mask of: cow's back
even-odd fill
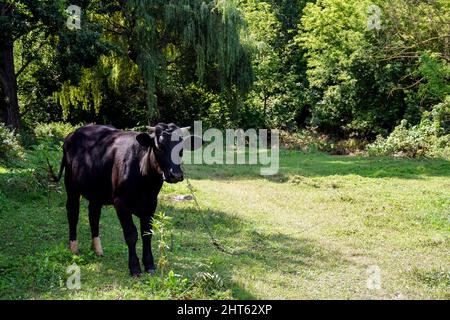
[[[71,189],[80,194],[89,200],[97,201],[105,204],[111,202],[112,189],[113,189],[111,178],[114,164],[118,161],[117,154],[123,154],[127,146],[127,139],[132,144],[133,139],[126,133],[109,126],[93,125],[87,125],[78,129],[66,138],[64,145],[66,174],[65,177],[66,188]]]

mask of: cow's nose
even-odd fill
[[[171,168],[170,173],[170,180],[174,182],[179,182],[183,181],[183,173],[181,172],[174,172]]]

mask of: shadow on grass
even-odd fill
[[[282,151],[280,154],[280,166],[278,174],[272,176],[264,177],[260,175],[260,166],[242,165],[185,165],[187,176],[194,179],[221,180],[236,180],[259,179],[266,179],[270,181],[282,183],[288,181],[290,176],[298,175],[308,177],[324,177],[336,175],[341,176],[354,175],[369,178],[390,178],[413,179],[420,179],[427,176],[446,177],[450,176],[450,161],[443,159],[430,159],[426,158],[416,159],[381,157],[339,156],[333,156],[325,154],[305,154],[300,152],[288,151]]]
[[[183,251],[183,255],[190,256],[189,252],[195,252],[196,259],[187,261],[183,258],[185,270],[194,271],[196,262],[212,260],[214,269],[227,279],[231,279],[235,274],[263,281],[268,274],[281,278],[291,275],[319,274],[323,271],[328,271],[351,262],[342,259],[342,254],[324,247],[315,241],[304,236],[265,232],[255,229],[252,223],[220,211],[206,209],[199,211],[194,210],[189,204],[182,208],[172,206],[168,201],[160,205],[160,209],[172,216],[174,229],[177,234],[176,254]],[[235,298],[246,299],[253,298],[250,292],[242,291],[245,286],[236,287],[237,283],[231,283]],[[207,228],[210,229],[216,241],[230,253],[224,253],[220,251],[212,244],[212,240],[208,234]],[[242,274],[242,269],[253,270],[253,274]],[[176,261],[180,257],[175,257]]]

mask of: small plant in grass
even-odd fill
[[[158,255],[157,267],[159,271],[160,275],[156,283],[152,284],[158,286],[159,290],[166,291],[168,297],[181,297],[189,291],[189,280],[177,274],[172,270],[166,272],[169,265],[168,255],[169,245],[171,237],[170,235],[171,225],[171,218],[161,211],[155,214],[152,221],[152,234],[158,237],[157,241]]]
[[[189,281],[188,279],[181,276],[182,275],[175,274],[173,270],[170,270],[167,275],[164,279],[164,284],[166,288],[170,291],[172,296],[182,295],[186,292],[189,291]]]
[[[199,297],[211,296],[220,299],[225,299],[230,297],[230,291],[224,291],[224,286],[223,281],[217,273],[199,272],[193,281],[169,269],[168,251],[170,248],[169,244],[171,240],[171,217],[169,217],[163,212],[159,212],[155,214],[152,223],[152,234],[158,237],[157,240],[158,256],[157,267],[159,270],[160,277],[154,278],[149,282],[152,288],[162,292],[166,292],[165,297],[170,298],[176,298],[189,299]]]
[[[206,292],[218,291],[223,290],[224,286],[223,280],[222,279],[219,274],[215,273],[204,272],[200,272],[196,274],[195,282],[196,286],[200,288]]]
[[[164,276],[166,269],[168,265],[168,258],[167,251],[171,248],[169,247],[170,239],[170,227],[171,223],[170,222],[172,218],[168,216],[163,212],[157,212],[153,218],[152,225],[152,233],[159,236],[157,241],[158,253],[158,257],[157,268],[159,269],[161,276]]]

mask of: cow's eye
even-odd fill
[[[183,150],[180,150],[179,155],[181,157],[183,157]]]

